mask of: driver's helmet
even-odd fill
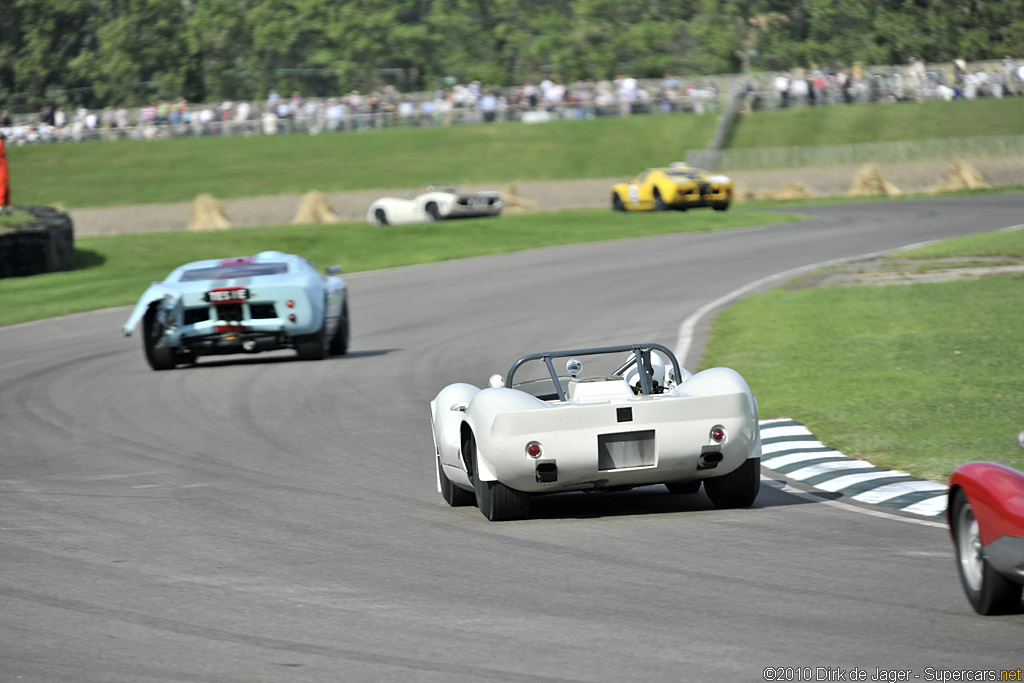
[[[650,355],[653,374],[653,384],[664,388],[666,384],[667,366],[664,358],[655,351],[652,351]],[[633,389],[635,393],[639,391],[640,385],[640,370],[635,363],[625,374],[625,378]],[[634,357],[631,353],[629,357]]]

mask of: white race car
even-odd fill
[[[503,193],[495,191],[484,191],[461,195],[452,188],[431,188],[425,193],[409,199],[390,197],[380,198],[372,203],[367,213],[367,221],[372,225],[380,225],[418,223],[447,219],[498,216],[504,207],[506,198]]]
[[[504,377],[493,374],[486,389],[459,382],[446,387],[430,402],[438,489],[450,506],[476,505],[490,521],[521,519],[528,514],[532,496],[553,492],[626,490],[638,486],[664,484],[671,493],[697,493],[702,483],[709,498],[719,508],[751,506],[759,491],[761,445],[756,401],[742,375],[729,368],[714,368],[693,374],[681,367],[670,349],[655,343],[620,346],[535,353],[517,359]],[[558,375],[554,361],[567,358],[565,375]],[[581,376],[584,356],[596,372]]]

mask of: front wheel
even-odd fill
[[[655,187],[653,196],[654,202],[654,211],[664,211],[667,209],[667,205],[661,195],[660,191]]]
[[[375,220],[378,225],[388,225],[388,219],[385,210],[381,208],[377,208],[374,213]]]
[[[474,488],[475,498],[477,506],[483,515],[490,521],[505,521],[524,519],[529,511],[531,500],[530,494],[515,490],[497,481],[484,481],[479,478],[479,462],[473,434],[468,433],[463,443],[463,455],[467,460],[471,459],[473,463],[471,478]]]
[[[704,480],[705,492],[717,508],[732,508],[747,507],[752,505],[759,491],[760,485],[760,458],[748,458],[735,470],[725,475]]]
[[[437,203],[431,202],[426,205],[425,210],[430,221],[437,221],[441,219],[441,215]]]
[[[149,308],[143,319],[143,345],[146,358],[148,363],[153,370],[159,371],[173,369],[176,364],[175,358],[176,352],[174,348],[160,343],[164,333],[164,327],[156,320],[157,312],[155,308]]]
[[[983,615],[999,614],[1019,611],[1023,586],[1010,581],[995,570],[984,555],[978,522],[973,513],[973,509],[963,489],[958,489],[954,495],[951,518],[953,535],[956,548],[958,573],[967,598],[974,610]]]
[[[611,201],[611,206],[612,210],[621,212],[626,210],[626,209],[621,197],[617,193],[613,193]]]

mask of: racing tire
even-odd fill
[[[684,482],[676,482],[666,483],[665,486],[671,494],[694,494],[700,491],[702,483],[701,479],[696,481]]]
[[[958,489],[953,497],[951,517],[951,528],[956,550],[958,571],[965,594],[973,609],[979,614],[986,615],[1014,613],[1020,611],[1020,604],[1023,587],[998,573],[984,556],[978,523],[974,516],[972,507],[963,489]]]
[[[655,187],[653,191],[654,211],[663,211],[667,210],[667,205],[661,195],[659,190]]]
[[[295,338],[295,348],[300,359],[309,361],[322,360],[327,357],[327,344],[325,327],[323,327],[316,333],[301,337]]]
[[[712,208],[716,211],[726,211],[729,207],[730,203],[728,201],[724,202],[716,202],[712,204]]]
[[[377,208],[374,213],[375,219],[378,225],[389,225],[385,210],[381,208]]]
[[[621,197],[617,193],[613,193],[611,201],[611,206],[612,210],[622,212],[627,211]]]
[[[704,480],[704,490],[714,505],[719,508],[731,508],[748,507],[752,505],[759,491],[760,485],[760,458],[748,458],[735,470],[725,475]]]
[[[429,202],[425,207],[425,211],[428,217],[428,221],[436,221],[441,220],[441,215],[437,204],[433,202]]]
[[[350,339],[350,326],[348,309],[347,298],[343,303],[338,325],[334,335],[331,340],[330,351],[334,355],[344,355],[348,350]]]
[[[163,327],[156,320],[156,308],[149,308],[143,319],[143,346],[147,362],[153,370],[158,371],[173,369],[176,364],[175,360],[176,352],[175,348],[168,346],[157,346],[158,342],[163,333]]]
[[[476,501],[475,493],[464,489],[452,483],[446,475],[438,457],[437,460],[437,468],[442,497],[447,502],[450,507],[459,507],[475,505]]]
[[[530,494],[513,489],[497,481],[483,481],[479,479],[479,466],[474,436],[470,431],[465,438],[463,445],[463,458],[472,458],[473,466],[471,476],[476,504],[483,515],[490,521],[507,521],[524,519],[528,514],[531,501]]]

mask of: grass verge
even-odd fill
[[[320,226],[273,226],[198,233],[171,232],[76,239],[77,270],[22,278],[0,279],[0,296],[6,305],[0,311],[0,325],[134,303],[150,281],[161,279],[177,266],[195,260],[245,255],[272,249],[299,254],[323,266],[342,264],[345,273],[441,261],[541,247],[663,234],[720,230],[807,219],[803,216],[753,211],[716,212],[708,210],[639,214],[615,213],[603,208],[398,226],[374,227],[361,222]]]
[[[1024,470],[1024,454],[1016,446],[1015,435],[1024,428],[1024,370],[1019,361],[1020,338],[1024,338],[1024,318],[1014,314],[1024,293],[1024,275],[925,284],[779,289],[746,299],[717,316],[703,365],[735,367],[746,377],[758,399],[761,418],[788,416],[803,422],[824,442],[850,456],[864,458],[881,467],[899,469],[921,477],[946,480],[957,466],[969,460],[997,460]],[[959,238],[898,254],[901,259],[1004,256],[1024,257],[1024,230]]]

